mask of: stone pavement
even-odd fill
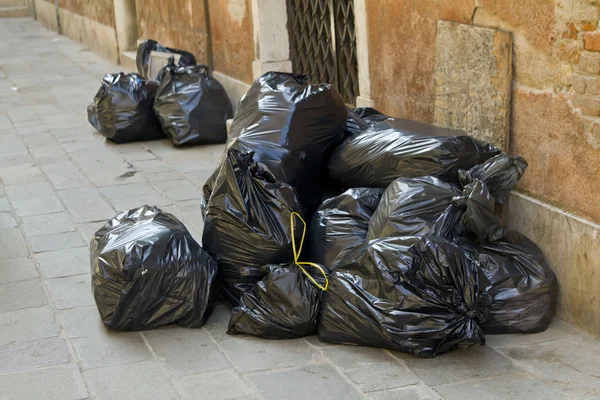
[[[223,149],[222,145],[175,150],[167,140],[116,146],[107,142],[88,125],[85,111],[105,73],[119,71],[119,67],[105,61],[73,41],[46,30],[32,19],[0,19],[0,399],[274,399],[500,399],[591,399],[600,397],[600,342],[556,319],[548,331],[533,335],[488,336],[488,345],[426,360],[384,350],[323,344],[313,337],[288,341],[273,341],[225,335],[229,311],[221,305],[203,329],[193,330],[173,327],[140,333],[109,333],[101,325],[90,290],[88,246],[91,234],[118,211],[149,203],[177,215],[199,240],[203,224],[198,205],[202,187]]]

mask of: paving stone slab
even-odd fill
[[[78,307],[90,306],[95,304],[93,298],[91,291],[91,279],[89,275],[75,275],[77,276],[72,276],[60,278],[48,279],[45,281],[52,299],[57,309],[62,309]]]
[[[138,196],[142,198],[145,196],[150,195],[157,194],[157,192],[152,186],[147,183],[141,182],[143,183],[136,183],[121,185],[116,185],[103,187],[99,189],[99,190],[106,199],[111,200],[130,197],[134,197]]]
[[[354,346],[340,345],[324,348],[323,351],[324,355],[332,362],[344,370],[369,366],[375,364],[388,363],[395,360],[392,356],[383,350],[364,346]]]
[[[76,363],[69,364],[0,376],[0,398],[14,400],[32,400],[36,399],[53,400],[82,400],[88,397],[86,387]]]
[[[533,334],[515,334],[493,335],[486,335],[486,344],[492,348],[497,349],[540,343],[574,337],[581,335],[583,333],[565,322],[555,318],[546,331]]]
[[[1,260],[26,256],[29,254],[29,251],[19,228],[11,228],[9,229],[4,229],[0,230],[0,243],[2,243],[2,246],[0,246],[0,260]]]
[[[78,338],[87,337],[106,334],[107,330],[102,322],[96,306],[88,306],[86,307],[82,307],[59,310],[56,311],[56,316],[60,324],[66,332],[67,337],[72,338]]]
[[[178,327],[170,327],[166,328],[149,331],[143,333],[159,360],[172,376],[179,377],[204,372],[208,372],[232,368],[231,364],[220,350],[213,343],[205,332],[195,329],[185,329]]]
[[[148,360],[153,357],[146,347],[141,337],[138,333],[130,332],[105,332],[101,334],[84,338],[72,339],[72,343],[76,353],[84,369],[88,369],[126,364]]]
[[[0,360],[4,360],[0,364],[0,375],[56,365],[66,364],[71,362],[71,355],[64,340],[57,337],[43,339],[24,342],[16,342],[0,346]]]
[[[187,180],[179,180],[177,181],[171,181],[159,182],[155,183],[156,187],[161,191],[169,198],[175,201],[181,201],[194,199],[198,199],[202,198],[202,190]]]
[[[54,194],[49,196],[44,196],[18,200],[11,200],[17,216],[21,217],[55,213],[64,211],[64,207],[58,198]]]
[[[114,217],[116,213],[101,195],[96,188],[90,187],[88,188],[82,188],[63,190],[58,192],[76,223],[104,220]]]
[[[27,183],[20,184],[8,185],[5,188],[8,195],[11,200],[18,200],[29,199],[38,197],[51,196],[55,194],[54,189],[50,183],[46,181],[41,182]]]
[[[59,233],[48,235],[27,237],[30,243],[34,253],[39,253],[57,250],[74,248],[84,246],[86,245],[78,232],[66,232],[62,233]]]
[[[253,394],[252,390],[246,382],[233,370],[225,370],[223,371],[194,375],[173,379],[173,383],[183,400],[197,400],[200,392],[206,399],[217,400],[226,400],[247,398]]]
[[[78,188],[90,186],[90,182],[79,170],[75,164],[69,160],[61,161],[61,162],[45,164],[41,165],[43,170],[57,190]]]
[[[103,221],[90,222],[77,224],[78,229],[88,245],[89,247],[89,243],[93,237],[95,233],[107,223],[107,220],[101,220]],[[117,214],[115,211],[115,217]]]
[[[5,229],[17,227],[18,225],[14,217],[13,217],[11,213],[5,212],[0,212],[0,230]]]
[[[434,390],[422,383],[421,384],[395,389],[379,391],[368,393],[369,400],[443,400],[443,398]]]
[[[137,363],[100,368],[89,370],[84,372],[83,376],[87,384],[92,397],[98,399],[117,399],[121,400],[146,399],[175,400],[179,398],[175,390],[156,361],[152,360]]]
[[[10,311],[41,306],[48,303],[42,284],[39,279],[31,279],[22,281],[4,283],[0,285],[0,312]]]
[[[215,341],[220,342],[226,341],[231,339],[231,336],[226,334],[228,323],[230,319],[231,315],[231,308],[224,304],[218,304],[213,310],[205,325],[201,328],[208,333]]]
[[[25,257],[18,258],[2,259],[0,263],[0,284],[10,282],[26,280],[39,277],[39,274],[32,259]]]
[[[64,277],[73,275],[90,274],[90,249],[86,246],[75,248],[48,252],[36,254],[35,257],[40,267],[41,272],[45,278],[53,278]]]
[[[382,363],[345,370],[344,374],[360,388],[364,392],[370,392],[380,390],[390,389],[417,384],[420,379],[404,366],[394,362]]]
[[[59,332],[59,327],[55,319],[51,306],[42,306],[40,307],[30,308],[0,313],[0,345],[16,342],[27,341],[51,337],[58,336]]]
[[[30,237],[62,233],[72,231],[76,231],[76,228],[69,214],[65,212],[49,214],[25,217],[21,218],[21,225],[26,236]]]

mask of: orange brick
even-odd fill
[[[573,98],[573,105],[577,108],[581,109],[582,113],[587,116],[594,117],[600,117],[600,97],[591,96],[587,95],[575,95]]]
[[[600,51],[600,32],[594,32],[590,33],[586,33],[584,37],[584,46],[585,50],[594,51]]]

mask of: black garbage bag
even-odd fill
[[[487,290],[492,297],[492,307],[488,318],[482,325],[485,332],[491,334],[514,333],[534,333],[546,330],[554,315],[558,296],[558,285],[555,274],[549,267],[541,250],[530,240],[526,236],[514,231],[509,231],[498,241],[476,244],[466,238],[460,238],[457,243],[466,255],[478,266],[479,270],[489,282]]]
[[[486,343],[480,326],[486,319],[491,306],[491,298],[484,290],[487,284],[476,268],[455,245],[441,238],[431,237],[394,237],[374,240],[354,248],[345,254],[329,277],[329,289],[324,293],[318,328],[319,339],[327,342],[371,346],[406,352],[423,357],[434,357],[456,348]]]
[[[88,106],[88,120],[92,126],[108,139],[116,143],[152,140],[165,138],[152,108],[158,86],[155,82],[146,80],[135,74],[120,74],[108,74],[104,76],[101,86],[94,99],[93,103]]]
[[[232,105],[222,85],[215,79],[208,75],[208,67],[204,65],[196,65],[184,67],[177,67],[171,57],[161,73],[161,77],[154,104],[154,110],[164,133],[171,137],[175,146],[194,145],[225,143],[227,139],[227,132],[226,121],[233,116]]]
[[[186,51],[171,48],[163,46],[154,40],[148,39],[141,43],[138,47],[136,57],[136,62],[137,72],[143,77],[151,79],[157,78],[148,76],[149,72],[149,64],[152,51],[176,54],[181,55],[178,61],[178,65],[182,67],[196,65],[196,60],[193,54]]]
[[[353,112],[365,121],[369,126],[373,126],[379,122],[384,121],[392,117],[390,117],[371,107],[362,107],[360,108],[354,108]]]
[[[367,129],[371,126],[356,113],[352,109],[348,108],[347,109],[348,114],[344,129],[344,137],[352,136],[358,134]]]
[[[99,313],[105,326],[114,330],[147,330],[174,323],[189,328],[199,328],[204,324],[218,296],[216,281],[217,264],[200,246],[177,218],[154,207],[144,206],[137,209],[122,212],[96,232],[91,242],[91,260],[92,290]]]
[[[380,187],[385,188],[394,180],[400,177],[436,176],[445,181],[458,182],[458,170],[471,168],[500,153],[496,147],[465,135],[462,131],[439,127],[415,121],[399,119],[388,119],[359,134],[346,139],[335,151],[331,157],[328,168],[330,177],[338,184],[348,187]]]
[[[345,250],[364,243],[366,241],[369,222],[379,203],[384,189],[376,188],[355,188],[350,189],[338,196],[328,199],[322,203],[314,214],[311,222],[309,238],[309,248],[311,260],[330,269],[334,269],[334,260]]]
[[[435,222],[452,202],[453,197],[462,194],[456,185],[444,182],[437,178],[429,176],[414,178],[399,178],[393,181],[384,192],[380,202],[369,223],[367,240],[389,237],[400,236],[427,235]]]
[[[316,208],[321,198],[322,187],[326,177],[325,168],[330,154],[343,138],[347,112],[343,99],[339,93],[329,84],[308,84],[306,76],[275,72],[268,72],[259,78],[241,100],[235,114],[230,133],[231,139],[227,147],[244,152],[254,151],[256,162],[264,163],[278,181],[293,186],[297,191],[303,206],[307,209]],[[205,186],[205,192],[210,193],[215,177],[214,173]]]
[[[288,262],[293,259],[292,239],[294,235],[301,236],[301,229],[291,229],[291,220],[293,212],[299,212],[301,207],[294,188],[286,184],[278,182],[265,166],[254,161],[252,152],[246,153],[233,149],[228,149],[226,162],[220,165],[212,192],[208,199],[205,210],[203,235],[202,239],[204,248],[218,263],[222,292],[231,303],[235,304],[243,291],[251,287],[262,278],[261,267],[268,264]]]

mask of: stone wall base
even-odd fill
[[[235,111],[240,100],[250,88],[251,85],[245,82],[236,79],[217,71],[213,71],[213,77],[219,81],[223,86],[227,93],[232,103],[234,111]]]

